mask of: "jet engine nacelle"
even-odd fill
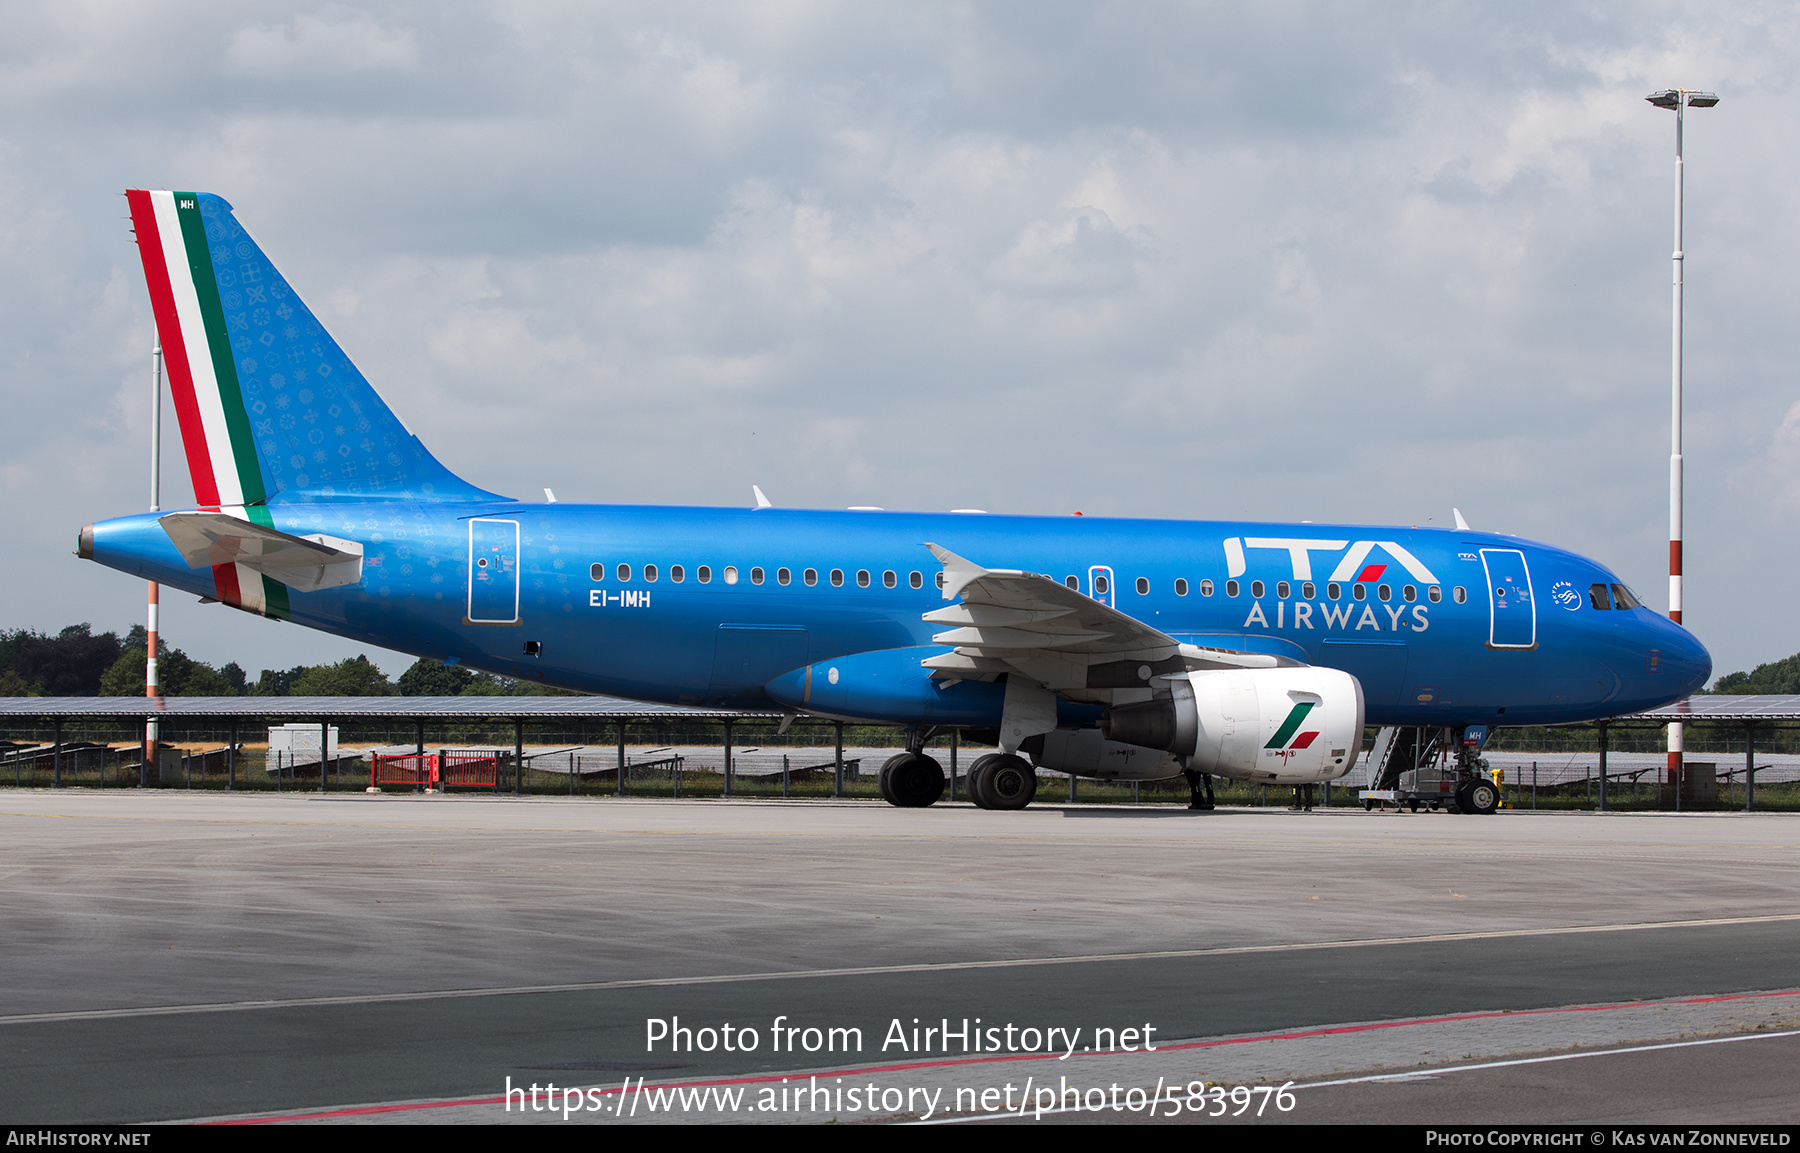
[[[1340,778],[1353,767],[1360,744],[1364,721],[1364,701],[1360,683],[1347,672],[1315,667],[1191,672],[1170,677],[1171,697],[1107,708],[1099,727],[1108,740],[1168,751],[1196,770],[1229,778],[1300,784]]]

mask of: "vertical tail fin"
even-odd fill
[[[452,475],[398,420],[236,219],[228,202],[206,193],[131,190],[127,193],[197,502],[204,507],[256,506],[268,501],[362,498],[439,501],[500,499]]]

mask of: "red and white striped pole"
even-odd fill
[[[1680,89],[1658,92],[1646,98],[1652,105],[1673,110],[1676,115],[1674,213],[1674,241],[1672,257],[1672,386],[1670,487],[1669,616],[1676,623],[1682,623],[1683,533],[1683,454],[1682,443],[1683,373],[1683,221],[1684,175],[1683,146],[1684,113],[1686,107],[1711,107],[1719,103],[1716,94]],[[1673,791],[1679,789],[1684,749],[1684,728],[1679,722],[1668,725],[1668,784]]]
[[[153,394],[151,429],[150,512],[160,512],[160,434],[162,350],[158,340],[153,353]],[[152,580],[148,586],[146,675],[145,697],[155,699],[159,694],[158,663],[159,605],[159,584]],[[146,776],[155,763],[159,734],[158,722],[153,718],[146,723],[144,759]]]

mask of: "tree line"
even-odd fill
[[[253,681],[235,660],[219,667],[194,659],[158,637],[159,692],[168,696],[453,696],[563,695],[563,691],[421,659],[392,681],[363,654],[334,663],[262,670]],[[0,630],[0,697],[51,696],[142,696],[149,634],[143,624],[135,625],[122,636],[112,631],[95,634],[89,622],[66,627],[53,635],[29,630]]]

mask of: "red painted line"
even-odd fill
[[[1764,998],[1800,996],[1800,989],[1758,993],[1719,995],[1670,1001],[1636,1001],[1599,1005],[1488,1012],[1429,1017],[1185,1043],[1157,1048],[1153,1052],[1178,1052],[1261,1042],[1305,1039],[1434,1024],[1567,1013],[1590,1013],[1656,1005],[1703,1005]],[[305,1121],[505,1103],[505,1094],[499,1096],[355,1107],[309,1113],[272,1115],[216,1122],[222,1125],[267,1124],[286,1121]],[[1037,1060],[1062,1059],[1057,1052],[1047,1052],[924,1061],[834,1070],[805,1076],[838,1079],[904,1071]],[[680,1087],[700,1087],[771,1083],[797,1079],[795,1074],[787,1073],[698,1081],[659,1082],[656,1086],[641,1085],[637,1091],[662,1090]],[[1123,1055],[1116,1051],[1076,1053],[1070,1057],[1114,1057]],[[597,1089],[603,1097],[624,1092],[622,1087]]]

